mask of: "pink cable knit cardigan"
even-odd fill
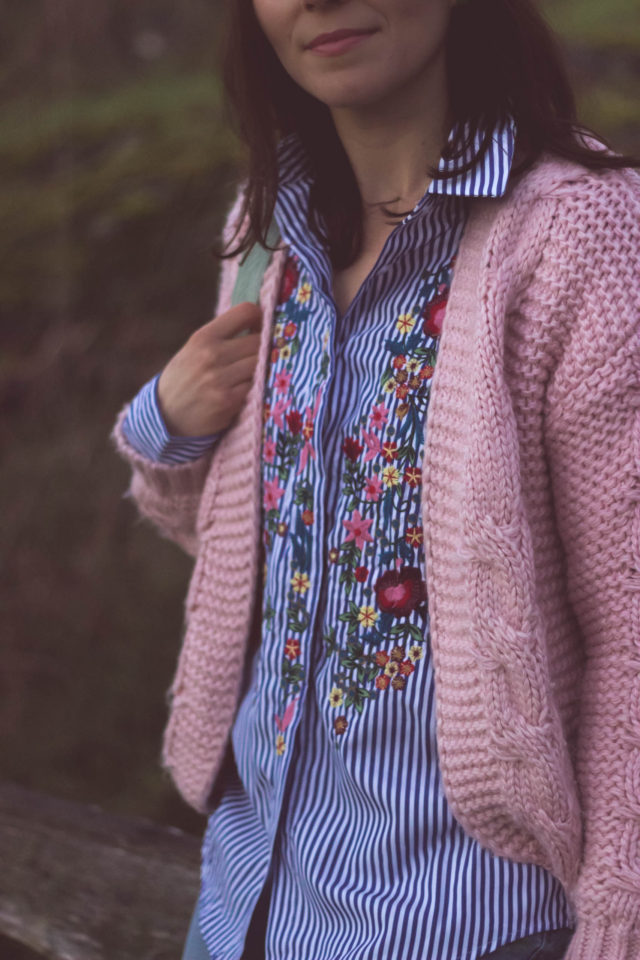
[[[473,200],[453,279],[428,410],[423,478],[423,520],[437,698],[439,755],[446,792],[456,817],[468,832],[498,855],[542,864],[560,878],[576,911],[577,930],[566,957],[570,960],[640,960],[640,177],[633,171],[596,173],[546,156],[530,171],[513,182],[503,199]],[[122,434],[123,409],[114,432],[115,443],[134,469],[130,495],[160,530],[196,557],[186,608],[186,631],[174,684],[162,759],[187,802],[204,813],[236,709],[259,569],[262,402],[274,310],[286,256],[276,252],[264,276],[260,300],[265,320],[255,380],[245,407],[212,455],[182,466],[156,466],[135,452]],[[238,267],[238,258],[223,262],[217,314],[228,309]],[[239,197],[224,228],[226,240],[239,213]]]

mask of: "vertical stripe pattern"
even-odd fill
[[[424,427],[439,336],[459,245],[473,196],[501,196],[506,189],[516,136],[512,122],[495,130],[491,149],[468,175],[446,184],[435,180],[411,213],[391,232],[375,265],[341,319],[332,298],[331,267],[326,251],[306,227],[309,179],[300,145],[293,136],[281,143],[277,222],[290,254],[273,323],[273,347],[266,391],[263,448],[263,508],[265,556],[262,642],[254,658],[249,688],[240,705],[231,735],[236,769],[227,779],[219,807],[210,817],[203,846],[200,926],[213,960],[238,960],[254,906],[269,873],[272,891],[266,946],[268,960],[426,960],[470,960],[531,933],[568,926],[570,918],[560,883],[543,869],[494,856],[464,832],[450,811],[441,783],[436,744],[436,694],[431,656],[420,508]]]

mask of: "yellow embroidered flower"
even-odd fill
[[[398,485],[400,481],[400,474],[397,468],[392,465],[388,465],[383,470],[381,475],[382,477],[383,484],[388,487]]]
[[[403,335],[409,333],[414,327],[416,320],[412,313],[405,314],[401,314],[398,318],[396,325],[398,331]]]
[[[297,293],[296,298],[297,302],[301,304],[307,303],[310,298],[312,290],[311,284],[308,282],[304,282],[300,287]]]
[[[337,687],[333,687],[329,695],[329,700],[331,708],[336,708],[342,705],[344,698],[343,691]]]
[[[410,358],[406,364],[406,370],[410,373],[415,373],[419,371],[421,367],[421,361],[415,358]]]
[[[279,354],[280,359],[284,360],[288,360],[291,355],[291,347],[287,344],[280,349]]]
[[[410,647],[408,653],[408,657],[411,662],[414,663],[422,659],[424,655],[424,651],[422,646],[416,644]]]
[[[365,627],[372,627],[378,619],[378,614],[372,606],[363,606],[359,608],[358,617],[358,621]]]
[[[385,675],[390,677],[394,677],[399,671],[399,664],[395,661],[389,660],[385,666],[384,671]]]
[[[291,582],[294,592],[302,594],[306,593],[310,586],[310,580],[308,575],[304,572],[295,572]]]
[[[276,751],[279,756],[281,756],[284,754],[286,746],[284,737],[281,733],[276,736],[275,746],[276,744]]]
[[[274,327],[274,337],[277,338],[281,337],[283,334],[284,329],[284,325],[281,323],[277,323]]]
[[[382,389],[384,393],[389,394],[393,393],[396,388],[397,384],[396,380],[392,377],[385,383]]]

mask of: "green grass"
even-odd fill
[[[153,76],[88,97],[75,97],[43,106],[26,99],[0,110],[0,164],[3,170],[3,184],[0,190],[0,258],[4,266],[0,288],[0,302],[18,304],[31,289],[34,272],[50,277],[60,259],[54,256],[62,224],[66,224],[64,269],[80,272],[91,253],[93,239],[124,225],[165,214],[185,186],[200,181],[214,181],[220,170],[236,163],[239,157],[238,143],[225,124],[221,115],[219,83],[212,74]]]
[[[563,0],[546,0],[543,6],[547,19],[564,40],[583,45],[592,44],[601,48],[619,46],[636,50],[640,49],[640,16],[637,5],[633,0]]]

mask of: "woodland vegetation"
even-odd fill
[[[234,175],[241,153],[224,120],[216,64],[220,2],[203,0],[0,0],[0,225],[0,383],[3,522],[0,527],[1,596],[3,654],[0,669],[0,735],[3,745],[0,779],[82,803],[98,803],[112,814],[141,815],[197,833],[204,822],[183,805],[159,768],[160,739],[166,713],[165,699],[180,643],[183,600],[191,562],[142,523],[123,496],[129,476],[107,440],[118,409],[156,372],[194,328],[211,317],[218,271],[209,251],[233,192]],[[584,120],[608,137],[616,149],[639,151],[640,13],[626,0],[549,0],[543,5],[566,45]]]

